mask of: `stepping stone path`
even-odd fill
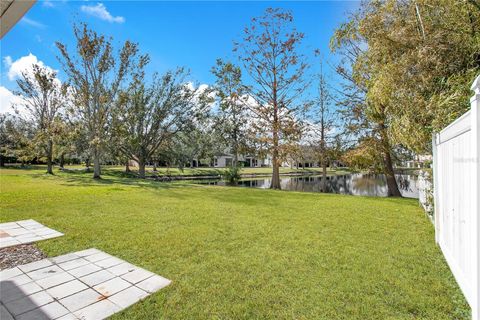
[[[53,238],[63,236],[63,234],[55,230],[49,228],[41,224],[34,220],[30,219],[31,220],[25,220],[13,222],[4,223],[0,223],[0,248],[3,248],[21,244],[25,244],[34,242]]]
[[[0,320],[57,319],[62,320],[73,319],[94,320],[106,318],[117,312],[122,310],[170,284],[171,281],[167,279],[94,248],[46,259],[0,271]]]

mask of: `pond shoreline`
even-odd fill
[[[360,196],[371,196],[384,197],[388,196],[388,190],[385,175],[381,174],[361,173],[351,173],[347,174],[329,175],[326,180],[323,180],[321,175],[289,175],[280,177],[281,190],[326,193],[346,194]],[[403,173],[395,175],[402,197],[411,198],[418,198],[418,192],[417,175]],[[269,188],[271,183],[271,176],[267,177],[241,178],[235,186],[238,187],[257,188],[264,189]],[[220,179],[211,179],[209,180],[201,179],[191,180],[190,183],[233,187],[227,181]]]
[[[209,174],[203,175],[199,174],[193,175],[175,175],[155,174],[154,171],[150,171],[152,175],[148,175],[146,179],[161,181],[172,181],[195,180],[207,180],[222,179],[223,175],[219,173],[220,174]],[[322,176],[322,171],[300,171],[298,172],[291,172],[281,173],[278,175],[285,177],[292,177],[315,176]],[[374,173],[365,172],[357,171],[350,171],[344,169],[337,172],[333,172],[331,171],[327,172],[327,177],[333,177],[346,175],[353,174],[376,174]],[[270,173],[245,173],[240,175],[241,179],[260,178],[268,178],[273,175]],[[403,168],[395,170],[395,174],[407,174],[418,175],[419,168],[411,169],[404,169]]]
[[[150,175],[146,177],[148,179],[165,181],[163,180],[203,180],[222,179],[223,175],[220,174],[216,175]],[[319,171],[306,171],[304,172],[298,172],[280,173],[280,176],[285,176],[287,177],[292,176],[296,177],[307,176],[319,176],[323,173]],[[270,173],[249,173],[245,174],[240,174],[240,178],[267,178],[273,175]],[[354,172],[343,171],[338,173],[332,172],[328,172],[326,177],[332,176],[336,176],[350,174]]]

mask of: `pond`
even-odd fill
[[[281,187],[283,190],[312,192],[322,192],[344,194],[364,196],[372,196],[387,197],[387,186],[385,176],[380,174],[368,174],[358,173],[356,174],[340,175],[327,177],[326,190],[322,191],[322,177],[318,175],[300,176],[281,176]],[[410,174],[398,174],[396,177],[402,196],[410,198],[418,198],[417,176]],[[239,187],[270,188],[271,177],[263,178],[246,178],[241,180],[238,184]],[[214,185],[227,185],[225,181],[219,180],[214,180],[202,181],[193,181],[196,183]]]

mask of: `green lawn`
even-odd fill
[[[48,177],[38,170],[2,169],[0,173],[0,222],[32,218],[62,232],[66,236],[38,243],[49,256],[95,247],[171,279],[173,284],[117,315],[113,319],[426,319],[469,319],[469,310],[434,240],[434,230],[415,200],[374,198],[181,184],[177,183],[167,184],[123,178],[117,175],[107,176],[102,181],[93,181],[87,173],[60,173]]]

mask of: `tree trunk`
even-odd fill
[[[274,151],[273,154],[274,154],[272,158],[273,166],[272,179],[270,188],[273,189],[281,189],[279,173],[279,167],[278,160],[277,151]]]
[[[402,197],[401,193],[398,187],[397,181],[396,181],[393,167],[393,163],[391,155],[391,151],[389,139],[386,126],[384,122],[379,122],[379,131],[380,135],[381,143],[383,150],[384,158],[383,156],[384,168],[384,173],[386,177],[387,187],[388,188],[387,195],[395,197]]]
[[[380,133],[381,141],[383,148],[384,158],[383,156],[384,164],[384,173],[386,177],[388,192],[388,196],[398,197],[402,196],[397,183],[394,172],[390,146],[389,139],[387,134],[385,125],[380,123]]]
[[[101,179],[101,175],[100,158],[100,153],[98,149],[99,148],[95,148],[94,153],[94,171],[93,178],[96,179]]]
[[[398,197],[402,197],[400,190],[399,190],[397,182],[395,178],[392,160],[391,158],[391,154],[389,150],[386,150],[385,153],[384,160],[385,172],[387,184],[388,192],[388,196]]]
[[[326,190],[327,180],[327,165],[325,160],[323,156],[322,159],[322,191],[324,192],[328,191]]]
[[[273,72],[273,86],[272,90],[273,102],[273,150],[272,160],[273,164],[272,180],[270,188],[273,189],[281,189],[279,173],[279,138],[278,136],[280,127],[279,122],[278,106],[277,93],[277,80],[276,69],[274,65]]]
[[[272,158],[272,162],[273,168],[271,185],[270,188],[273,189],[281,189],[279,173],[279,169],[278,148],[278,135],[276,130],[274,130],[273,139],[274,144]]]
[[[274,124],[273,141],[273,147],[272,162],[273,168],[271,185],[270,188],[273,189],[281,189],[279,173],[279,162],[278,155],[279,157],[278,146],[278,133],[276,128],[277,126],[278,125]]]
[[[237,135],[235,130],[234,135],[233,152],[233,161],[232,165],[233,167],[237,167],[238,165],[238,150]]]
[[[139,169],[138,173],[140,178],[145,178],[145,160],[141,157],[139,157],[138,162]]]
[[[125,165],[125,171],[126,173],[130,173],[131,171],[129,165],[129,160],[126,160]]]
[[[53,174],[53,166],[52,162],[53,154],[53,141],[51,140],[49,140],[47,144],[47,165],[47,174]]]
[[[156,172],[157,170],[157,161],[154,161],[153,164],[153,171]]]
[[[327,177],[326,164],[326,151],[325,130],[325,122],[324,115],[323,102],[322,100],[322,104],[321,125],[321,139],[320,143],[321,151],[321,156],[322,176],[322,191],[325,192],[326,190],[326,181]]]
[[[0,167],[5,167],[5,159],[3,155],[0,155]]]
[[[61,169],[64,169],[65,160],[64,159],[64,153],[61,153],[59,161],[59,165]]]

